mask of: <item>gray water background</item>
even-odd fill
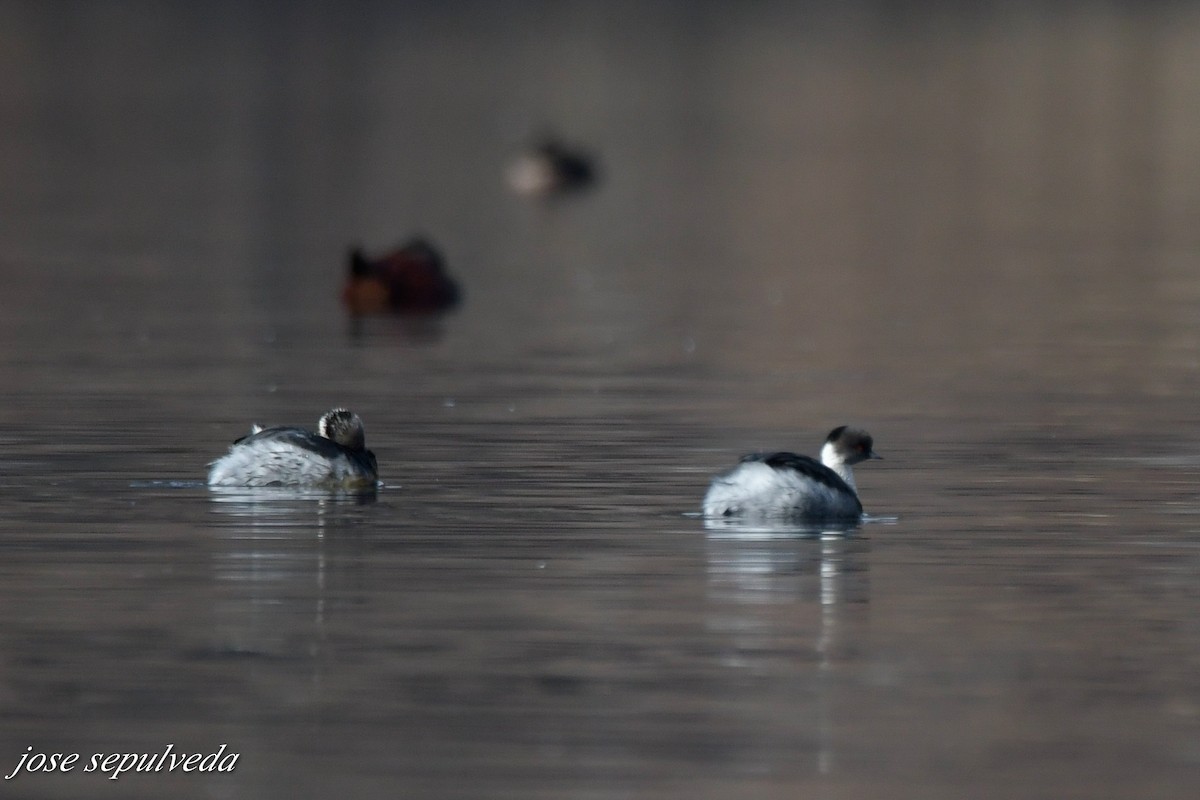
[[[1200,133],[1200,7],[1190,3],[1003,4],[970,10],[935,3],[3,3],[0,7],[0,764],[8,775],[25,749],[70,753],[239,752],[233,773],[23,774],[0,785],[3,797],[824,798],[1193,798],[1200,789]],[[886,460],[857,470],[865,506],[882,520],[837,538],[706,526],[694,513],[709,478],[752,449],[815,451],[829,428],[848,421],[869,428]],[[211,492],[201,485],[205,465],[254,422],[310,425],[336,403],[362,414],[386,484],[373,499]],[[382,250],[419,231],[435,239],[466,291],[462,308],[440,319],[348,319],[337,302],[347,248]],[[603,175],[595,191],[547,205],[512,197],[502,171],[526,139],[548,128],[594,149]]]

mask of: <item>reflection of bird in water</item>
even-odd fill
[[[748,455],[732,470],[714,479],[704,499],[703,512],[710,517],[733,516],[783,517],[810,520],[858,519],[863,513],[851,467],[865,460],[881,458],[873,450],[872,437],[864,431],[842,426],[831,431],[822,448],[820,462],[810,457],[786,452]]]
[[[295,427],[253,427],[250,434],[235,441],[227,454],[211,464],[207,483],[214,486],[264,487],[268,486],[365,488],[374,486],[377,480],[377,465],[375,455],[365,447],[365,433],[363,423],[357,415],[343,408],[334,408],[320,418],[317,433]]]
[[[781,668],[804,682],[803,696],[788,691],[788,714],[794,719],[803,720],[819,773],[828,773],[837,767],[845,728],[843,695],[847,678],[871,662],[861,646],[870,627],[870,539],[855,536],[841,526],[804,526],[762,521],[756,526],[735,518],[706,519],[706,557],[707,563],[706,630],[714,634],[720,662],[748,675],[774,675]],[[743,704],[734,710],[726,728],[739,722],[739,709],[747,726],[762,724],[761,716]],[[724,523],[743,523],[731,532]]]
[[[428,313],[448,310],[458,303],[460,296],[458,285],[445,271],[443,257],[427,240],[417,237],[392,252],[377,259],[369,259],[359,247],[350,253],[349,273],[342,294],[343,302],[352,313],[363,314],[390,312]]]
[[[583,152],[548,137],[523,153],[508,167],[507,176],[510,187],[519,194],[534,197],[546,197],[586,188],[596,181],[596,170],[592,158]]]

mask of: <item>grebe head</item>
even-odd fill
[[[325,413],[320,419],[318,425],[318,431],[319,435],[351,450],[365,450],[365,433],[363,424],[358,415],[344,408],[335,408]]]
[[[873,450],[873,439],[866,431],[845,426],[841,426],[830,432],[821,451],[821,460],[823,464],[835,469],[843,465],[847,466],[856,464],[869,459],[882,459]]]

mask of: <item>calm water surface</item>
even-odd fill
[[[836,12],[777,4],[238,4],[0,4],[0,655],[0,764],[7,775],[25,750],[82,754],[70,773],[19,775],[2,786],[4,797],[825,798],[1193,798],[1200,783],[1200,192],[1199,11],[1186,4],[953,14],[923,6],[859,3]],[[710,476],[752,449],[815,451],[828,429],[849,421],[869,428],[886,460],[859,468],[857,481],[874,520],[846,533],[705,525],[694,513]],[[310,425],[336,403],[361,413],[385,483],[372,497],[209,491],[204,467],[253,421]],[[348,246],[382,249],[417,231],[438,241],[467,293],[461,309],[440,319],[348,321],[336,299]],[[602,184],[567,202],[528,205],[506,194],[503,167],[524,138],[548,125],[602,154]],[[92,753],[161,753],[169,743],[179,752],[238,752],[232,773],[84,773]]]

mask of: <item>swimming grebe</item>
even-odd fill
[[[392,252],[376,259],[369,259],[360,248],[355,248],[350,255],[348,276],[342,292],[343,303],[355,314],[365,314],[387,312],[433,312],[446,310],[457,304],[460,294],[456,282],[446,273],[442,256],[427,240],[418,237],[409,241]]]
[[[862,430],[841,426],[830,432],[822,448],[820,462],[810,457],[786,452],[746,455],[734,469],[715,478],[704,499],[703,512],[707,517],[738,515],[816,520],[855,519],[864,513],[850,466],[866,460],[882,458],[874,453],[872,437]]]
[[[363,423],[357,415],[343,408],[334,408],[319,419],[317,434],[295,427],[253,427],[250,434],[235,441],[227,454],[209,465],[208,485],[215,486],[264,487],[268,486],[361,488],[374,485],[377,480],[377,463],[373,452],[366,449]]]
[[[522,154],[509,166],[507,173],[509,185],[516,193],[532,197],[546,197],[585,188],[595,180],[596,172],[591,158],[582,152],[551,138],[546,138]]]

